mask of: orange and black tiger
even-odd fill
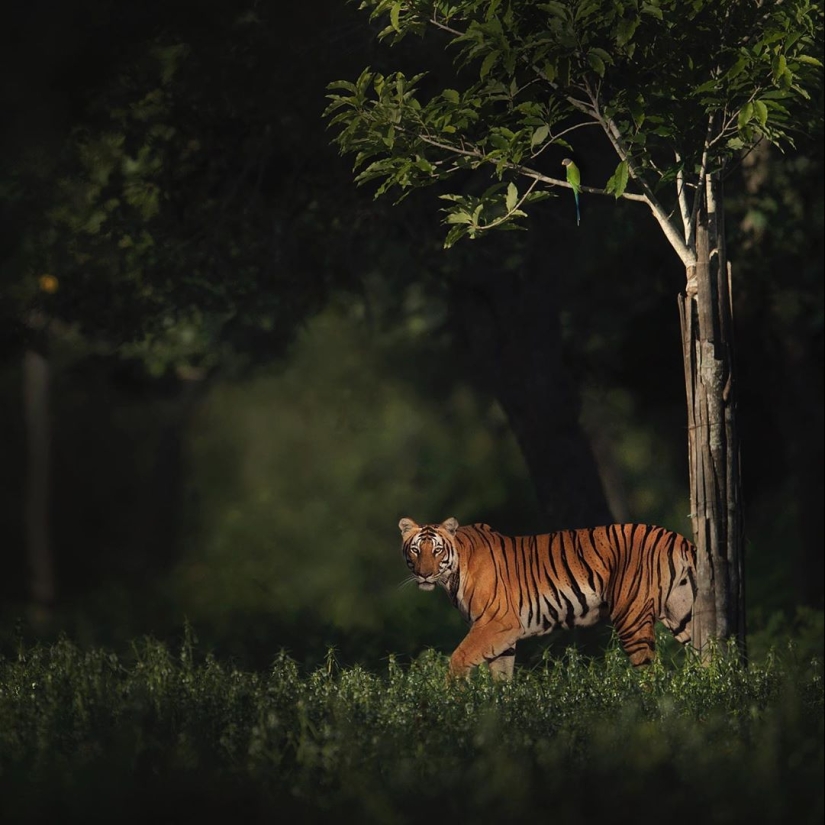
[[[473,667],[486,661],[495,677],[512,677],[517,640],[551,632],[556,627],[590,626],[601,620],[611,620],[621,644],[634,666],[648,664],[655,654],[654,624],[659,619],[683,645],[691,640],[692,613],[696,589],[696,553],[694,545],[678,533],[659,527],[640,524],[619,524],[530,536],[508,537],[483,524],[460,527],[455,518],[422,527],[406,517],[399,522],[405,560],[421,590],[432,590],[437,583],[443,586],[472,628],[450,657],[450,673],[456,676],[466,675]]]

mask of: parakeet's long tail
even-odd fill
[[[580,225],[580,216],[579,197],[578,192],[574,192],[574,196],[576,208],[577,226]]]

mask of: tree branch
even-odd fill
[[[518,210],[519,210],[535,187],[538,181],[534,179],[524,194],[518,201],[513,208],[508,210],[504,215],[496,219],[490,223],[483,226],[479,226],[480,229],[487,230],[495,227],[503,223]]]
[[[683,224],[685,244],[689,245],[693,232],[691,222],[691,216],[687,198],[687,194],[683,166],[681,165],[682,159],[678,152],[675,152],[675,157],[678,164],[680,164],[677,174],[677,197]]]
[[[543,146],[531,154],[531,160],[535,160],[540,155],[549,147],[553,145],[565,135],[580,128],[597,126],[598,124],[593,121],[583,121],[564,129],[556,135],[549,134],[547,139]]]
[[[565,180],[553,178],[543,174],[529,167],[511,162],[503,164],[509,170],[547,185],[571,189],[572,185]],[[437,148],[460,155],[476,158],[480,161],[485,161],[485,154],[479,149],[466,149],[442,142],[424,135],[419,135],[422,141]],[[579,186],[580,191],[590,194],[615,197],[612,193],[602,189],[586,186]],[[646,196],[638,194],[625,192],[620,196],[626,200],[649,203]]]
[[[635,180],[642,190],[644,199],[661,228],[666,237],[686,268],[693,265],[696,259],[696,255],[690,243],[685,241],[671,221],[670,216],[661,205],[648,184],[631,159],[630,154],[624,146],[620,131],[613,120],[602,116],[594,99],[595,115],[620,159],[627,163],[630,176]]]
[[[450,27],[445,24],[440,23],[434,16],[427,21],[437,28],[458,37],[463,36],[465,33],[461,31],[454,29]]]

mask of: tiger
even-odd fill
[[[620,643],[633,666],[648,665],[655,657],[654,623],[659,619],[683,645],[691,641],[693,603],[696,595],[696,546],[678,533],[653,525],[626,523],[516,537],[502,535],[483,523],[462,526],[452,517],[439,524],[419,525],[408,517],[399,521],[404,559],[420,589],[428,592],[441,585],[471,628],[450,657],[449,676],[466,677],[474,667],[486,663],[495,679],[508,680],[513,676],[517,641],[551,632],[556,627],[592,626],[600,621],[611,620]]]

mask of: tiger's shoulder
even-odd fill
[[[477,522],[472,524],[462,525],[458,530],[466,537],[471,538],[480,534],[489,535],[498,535],[497,531],[492,528],[490,524],[482,522]]]

